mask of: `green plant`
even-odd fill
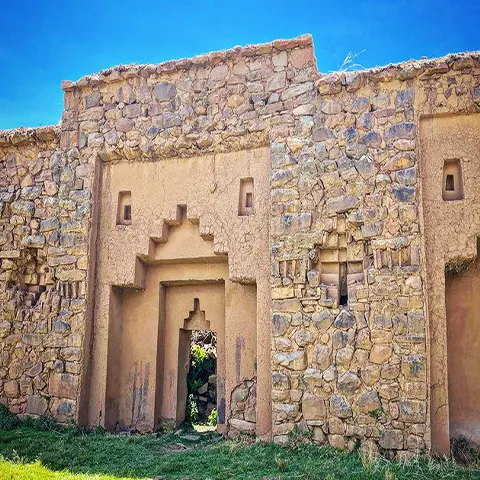
[[[301,430],[296,424],[295,427],[288,433],[289,441],[294,445],[302,443],[311,439],[313,435],[313,432],[308,430]]]
[[[21,421],[16,415],[9,411],[6,405],[0,404],[0,430],[11,430],[16,427],[20,425]]]
[[[376,409],[368,411],[368,415],[372,417],[373,418],[378,420],[380,417],[384,412],[384,411],[383,407],[381,407]]]
[[[210,413],[208,417],[208,424],[212,426],[216,426],[218,422],[218,414],[216,409],[214,408]]]
[[[201,386],[208,382],[210,375],[215,372],[215,359],[211,357],[208,351],[202,346],[194,343],[191,350],[190,366],[187,378],[187,393],[186,416],[186,422],[192,423],[198,420],[199,416],[199,411],[196,403],[194,397]]]
[[[202,364],[208,357],[208,353],[205,348],[200,345],[195,344],[192,348],[192,366],[195,367]]]
[[[214,361],[209,355],[206,349],[200,345],[195,344],[192,348],[191,353],[191,359],[189,372],[187,378],[187,385],[189,393],[193,393],[202,385],[208,381],[208,378],[213,371],[215,366]]]
[[[186,407],[185,421],[188,423],[192,423],[196,421],[198,417],[198,408],[196,403],[193,397],[193,394],[189,394],[187,398]]]
[[[61,429],[62,427],[55,423],[52,417],[48,416],[42,416],[38,418],[34,418],[27,416],[23,422],[23,426],[39,431],[52,431]]]

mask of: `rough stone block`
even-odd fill
[[[302,410],[303,416],[305,420],[322,420],[326,418],[327,412],[325,403],[324,399],[314,395],[309,394],[305,394],[302,400]]]
[[[176,96],[177,92],[176,86],[174,84],[167,82],[161,82],[156,84],[153,91],[153,94],[156,100],[161,101],[166,101],[170,100]]]
[[[49,394],[54,397],[65,398],[73,400],[76,400],[78,391],[79,381],[79,377],[74,375],[69,374],[57,373],[52,373],[49,378]]]
[[[339,418],[347,418],[352,416],[352,409],[350,405],[347,401],[344,396],[335,394],[330,397],[329,404],[329,410],[330,414]]]
[[[26,413],[32,415],[43,416],[47,411],[48,407],[48,403],[46,398],[42,396],[38,395],[33,395],[28,398],[27,402]]]

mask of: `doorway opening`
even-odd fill
[[[190,337],[190,352],[188,373],[186,378],[187,388],[187,398],[185,410],[185,420],[193,425],[198,425],[207,429],[214,429],[217,424],[217,340],[215,332],[207,330],[192,330]]]
[[[445,276],[445,289],[447,332],[448,399],[449,410],[450,438],[453,450],[465,450],[465,445],[474,446],[477,451],[480,444],[480,413],[478,407],[478,399],[480,395],[480,378],[478,374],[478,366],[480,362],[480,298],[478,294],[480,287],[480,263],[478,253],[476,260],[472,262],[468,260],[460,261],[447,265]]]

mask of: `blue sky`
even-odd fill
[[[60,2],[52,0],[2,0],[0,8],[0,129],[55,124],[60,120],[63,98],[60,83],[62,79],[76,80],[82,76],[121,63],[154,63],[247,44],[264,42],[279,38],[290,38],[305,33],[313,34],[319,71],[329,72],[338,68],[349,51],[362,52],[357,61],[367,67],[416,58],[440,56],[450,52],[480,49],[480,0],[335,0],[305,0],[301,2],[280,0],[180,1],[64,0]]]

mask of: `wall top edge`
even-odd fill
[[[48,126],[43,126],[34,128],[30,127],[22,127],[14,129],[0,130],[0,147],[15,146],[25,144],[37,144],[54,142],[58,142],[60,138],[61,127],[57,125],[52,125]]]
[[[230,49],[203,54],[190,58],[166,61],[159,64],[135,64],[118,65],[101,71],[97,73],[84,76],[77,81],[72,81],[66,80],[62,81],[61,86],[64,92],[89,86],[94,87],[106,83],[114,83],[138,76],[147,76],[151,74],[156,74],[169,73],[188,70],[192,68],[211,67],[221,64],[229,60],[236,59],[243,57],[250,57],[274,53],[276,51],[288,51],[297,48],[313,48],[313,40],[311,34],[306,34],[290,39],[279,39],[271,42],[260,44],[241,46],[236,46]]]
[[[450,71],[460,71],[469,68],[480,68],[480,51],[454,53],[436,58],[426,58],[419,60],[412,60],[359,70],[343,71],[334,72],[327,74],[319,74],[319,78],[318,83],[330,83],[341,80],[344,85],[348,85],[356,80],[370,81],[374,83],[387,82],[397,80],[402,81],[419,77],[427,80],[433,76],[447,73]]]

